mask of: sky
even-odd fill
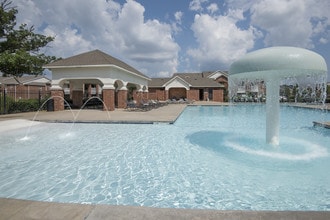
[[[251,1],[241,0],[58,0],[54,1],[42,0],[12,0],[12,5],[17,6],[18,11],[17,18],[17,24],[24,23],[35,28],[35,32],[56,38],[42,51],[49,55],[65,58],[85,52],[98,49],[125,62],[150,77],[169,77],[178,72],[199,72],[204,71],[227,70],[233,62],[249,52],[266,47],[277,46],[292,46],[305,48],[316,52],[325,58],[329,69],[330,63],[330,0],[255,0]]]

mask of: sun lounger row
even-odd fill
[[[128,101],[127,104],[126,110],[133,111],[147,111],[156,108],[161,107],[168,104],[168,102],[164,101],[160,101],[152,100],[142,101],[139,103],[138,103],[134,100],[132,101]]]
[[[177,99],[169,99],[165,101],[151,100],[144,100],[139,103],[138,104],[135,100],[129,101],[128,100],[127,105],[126,110],[131,111],[146,111],[160,107],[164,106],[168,104],[191,104],[195,101],[192,100],[184,99],[175,100]]]
[[[180,98],[182,99],[170,99],[166,101],[170,104],[191,104],[195,101],[194,100],[190,100],[185,98]]]

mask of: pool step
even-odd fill
[[[313,121],[314,126],[323,127],[329,129],[330,129],[330,122],[319,122]]]

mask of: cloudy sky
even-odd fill
[[[36,32],[49,36],[55,36],[55,40],[46,49],[47,54],[64,58],[95,49],[99,49],[131,65],[150,77],[161,77],[170,76],[176,72],[194,72],[212,70],[228,70],[232,62],[249,52],[258,49],[271,46],[295,46],[310,49],[322,55],[330,66],[330,0],[256,0],[252,1],[240,0],[115,0],[13,0],[13,5],[17,6],[18,11],[17,22],[35,26]]]

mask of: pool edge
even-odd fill
[[[6,198],[0,198],[0,219],[6,219],[10,220],[19,219],[84,219],[88,220],[107,219],[147,219],[156,219],[160,220],[167,219],[236,219],[244,220],[251,219],[283,219],[301,219],[299,220],[310,219],[317,220],[330,219],[330,211],[262,211],[220,210],[190,209],[158,208],[132,206],[112,205],[81,204],[71,203],[66,203],[44,202],[25,200]]]

